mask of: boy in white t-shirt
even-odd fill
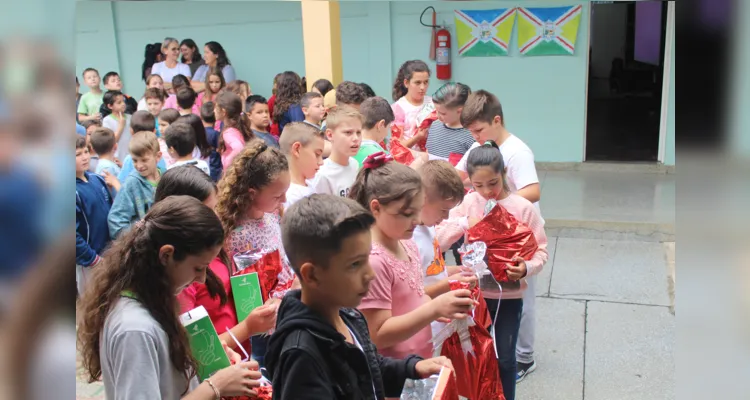
[[[525,198],[531,202],[539,209],[539,202],[541,195],[539,180],[536,171],[533,152],[525,143],[505,129],[502,107],[496,96],[484,90],[480,90],[470,95],[461,113],[461,124],[470,131],[476,142],[463,157],[456,167],[464,181],[468,183],[468,176],[466,172],[466,165],[470,151],[489,140],[498,144],[506,169],[507,182],[511,191]],[[534,359],[535,317],[535,290],[536,276],[526,278],[528,288],[524,291],[522,316],[517,343],[517,383],[537,368]]]
[[[338,106],[330,112],[326,120],[326,136],[331,143],[331,156],[325,160],[316,177],[313,184],[316,193],[337,195],[343,197],[347,197],[351,186],[354,182],[360,167],[357,161],[353,158],[359,150],[361,144],[363,119],[361,115],[357,110],[347,106]]]
[[[192,165],[198,168],[210,176],[210,170],[206,161],[193,157],[193,151],[196,146],[196,142],[195,133],[191,125],[179,122],[170,125],[166,128],[164,133],[165,137],[165,141],[169,154],[175,162],[167,167],[170,169],[184,165]]]
[[[285,125],[279,141],[280,151],[287,157],[291,179],[290,186],[286,193],[286,201],[283,206],[285,210],[297,201],[314,193],[313,188],[308,185],[308,180],[314,179],[315,175],[323,164],[324,140],[322,131],[305,122],[293,122]]]

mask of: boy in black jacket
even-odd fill
[[[388,397],[399,397],[406,379],[426,378],[439,372],[443,366],[453,367],[445,356],[426,360],[414,355],[400,361],[380,356],[370,338],[367,322],[356,308],[367,293],[375,274],[369,263],[371,244],[370,226],[375,222],[371,214],[353,200],[330,195],[314,194],[297,202],[286,211],[282,223],[282,239],[289,260],[303,288],[286,294],[279,308],[276,330],[271,337],[265,359],[272,382],[274,399],[316,399],[379,400]]]

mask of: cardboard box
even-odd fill
[[[235,307],[237,313],[238,321],[244,321],[251,312],[256,308],[264,304],[258,273],[253,271],[252,273],[237,275],[230,278]]]
[[[198,376],[201,381],[211,376],[218,371],[231,365],[228,357],[222,346],[221,342],[213,324],[210,319],[207,312],[202,305],[197,308],[189,311],[180,316],[180,320],[182,324],[186,329],[188,333],[190,345],[193,356],[198,363]]]

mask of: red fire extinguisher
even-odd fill
[[[425,9],[420,16],[420,23],[424,26],[432,28],[432,34],[430,46],[430,59],[436,61],[437,69],[436,75],[439,80],[449,80],[451,77],[451,36],[449,31],[443,26],[436,26],[436,20],[437,14],[435,8],[430,6]],[[422,20],[425,13],[431,9],[432,11],[432,25],[425,24]]]

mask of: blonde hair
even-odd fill
[[[361,113],[355,109],[351,107],[347,106],[338,106],[330,111],[326,119],[326,129],[334,130],[343,122],[350,119],[354,119],[358,120],[362,123],[364,123],[364,119]]]
[[[140,131],[133,135],[128,148],[131,155],[139,157],[143,156],[149,152],[156,154],[161,150],[156,136],[154,132],[146,131]]]
[[[301,122],[293,122],[285,125],[285,126],[280,137],[279,144],[281,152],[285,155],[289,155],[293,144],[299,142],[302,146],[306,146],[313,141],[314,138],[323,138],[323,132],[307,123]]]

